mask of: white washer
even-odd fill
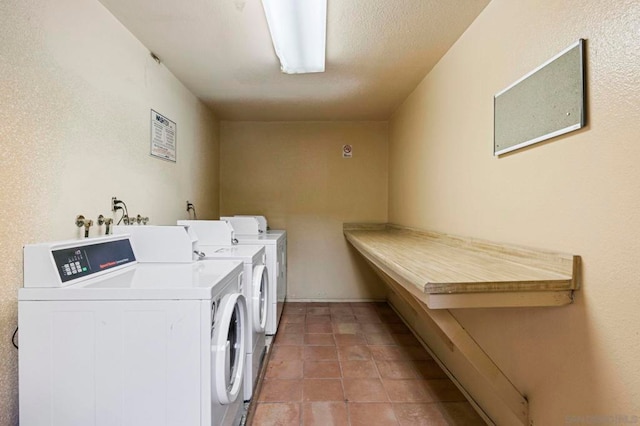
[[[264,245],[266,249],[267,261],[267,266],[269,270],[269,299],[271,307],[267,323],[266,334],[271,336],[276,333],[286,298],[287,288],[287,241],[286,230],[268,230],[264,217],[258,216],[264,220],[259,219],[255,216],[225,216],[220,219],[227,221],[234,227],[235,237],[239,245]]]
[[[205,259],[210,260],[238,260],[243,262],[245,279],[244,294],[247,302],[248,320],[248,335],[245,374],[244,393],[244,400],[249,401],[252,396],[266,350],[266,340],[265,333],[267,320],[269,279],[264,246],[237,245],[233,246],[210,245],[200,244],[199,248]]]
[[[19,289],[18,316],[20,334],[19,385],[20,420],[22,426],[39,425],[169,425],[173,426],[236,425],[241,419],[246,337],[246,302],[241,292],[243,264],[236,261],[206,261],[178,264],[138,264],[128,236],[111,236],[67,242],[30,245],[25,247],[25,288]]]

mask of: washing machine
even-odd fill
[[[206,260],[222,259],[229,260],[239,260],[243,262],[245,282],[244,293],[247,304],[248,320],[248,335],[245,373],[244,394],[245,401],[249,401],[252,397],[266,351],[266,329],[268,306],[268,270],[266,266],[265,246],[244,245],[226,246],[200,244],[200,250]]]
[[[192,258],[216,260],[235,260],[243,262],[244,283],[243,290],[247,306],[247,340],[245,362],[245,381],[243,399],[248,402],[252,395],[266,349],[265,328],[267,317],[267,306],[268,276],[265,264],[266,256],[264,246],[234,246],[229,223],[216,221],[178,221],[178,226],[114,226],[114,234],[129,234],[140,261],[143,257],[147,262],[165,262],[169,259],[191,262]],[[200,243],[198,234],[202,234],[204,242],[216,241],[217,245],[205,245]],[[222,232],[216,228],[223,226]],[[225,235],[222,239],[217,236]]]
[[[250,350],[247,354],[247,372],[245,384],[245,400],[251,398],[260,369],[266,349],[266,329],[271,307],[269,303],[269,293],[271,289],[269,282],[270,277],[265,245],[238,245],[234,233],[233,227],[226,221],[196,220],[179,220],[178,225],[187,227],[191,231],[195,233],[199,243],[199,250],[202,256],[207,259],[233,259],[242,260],[245,264],[244,268],[247,285],[245,289],[245,296],[247,300],[250,330],[248,339]]]
[[[271,307],[268,318],[266,331],[266,335],[274,335],[277,330],[286,299],[287,287],[287,241],[286,230],[269,230],[266,221],[263,216],[244,216],[225,216],[220,219],[230,223],[234,230],[234,237],[240,245],[264,245],[266,250],[267,264],[269,271],[269,303]]]
[[[19,408],[21,425],[109,426],[116,425],[152,425],[185,426],[238,425],[242,416],[247,317],[245,298],[242,293],[244,265],[237,261],[200,261],[188,263],[139,263],[129,237],[124,234],[73,241],[27,245],[24,249],[24,286],[18,293],[19,351]]]

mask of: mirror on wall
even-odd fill
[[[494,155],[497,156],[582,128],[585,124],[584,81],[584,40],[580,39],[576,42],[540,66],[524,76],[494,96]]]

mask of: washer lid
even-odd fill
[[[286,239],[286,231],[270,231],[263,234],[236,234],[235,236],[239,243],[240,244],[251,244],[258,245],[277,244],[278,242]]]
[[[201,245],[199,250],[205,254],[205,259],[218,259],[239,260],[245,262],[245,263],[256,264],[260,263],[265,253],[264,245]]]
[[[236,277],[243,271],[243,263],[235,260],[221,260],[209,261],[205,260],[189,264],[138,264],[129,268],[62,288],[20,288],[19,293],[19,300],[139,300],[210,299],[220,292],[225,283],[232,282],[236,284]]]

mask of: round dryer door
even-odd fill
[[[218,306],[215,319],[212,346],[212,383],[213,397],[223,404],[229,404],[234,402],[240,392],[244,378],[244,373],[246,346],[246,317],[246,305],[244,296],[238,293],[223,296]]]
[[[252,307],[253,329],[257,332],[264,332],[265,330],[267,320],[268,298],[268,272],[265,265],[259,265],[254,267],[253,273],[252,292]]]

